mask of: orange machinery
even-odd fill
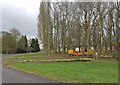
[[[72,56],[77,56],[90,55],[94,55],[95,54],[95,50],[91,49],[90,49],[87,51],[81,50],[77,52],[74,50],[68,50],[68,54]]]

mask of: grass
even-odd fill
[[[57,80],[62,82],[77,83],[117,83],[118,81],[118,63],[115,61],[109,61],[105,60],[107,61],[100,61],[84,62],[70,62],[54,63],[39,64],[27,63],[11,64],[10,67],[15,69],[29,73],[30,73],[41,76],[48,77],[46,78]]]
[[[37,62],[33,63],[33,62],[24,63],[20,63],[19,60],[39,60],[52,59],[61,58],[59,59],[66,58],[78,58],[74,56],[67,56],[65,57],[58,55],[52,57],[48,57],[43,53],[32,53],[30,54],[23,54],[17,55],[11,58],[6,59],[4,62],[4,64],[8,65],[11,68],[25,72],[40,76],[42,76],[51,79],[56,80],[61,82],[74,83],[117,83],[118,81],[118,64],[117,60],[99,60],[87,62],[68,62],[46,63],[41,63]]]
[[[26,53],[22,54],[18,54],[10,58],[5,59],[3,63],[6,64],[15,64],[20,62],[18,61],[27,60],[39,60],[43,59],[41,60],[47,59],[47,56],[43,53]]]
[[[39,58],[45,58],[47,56],[43,53],[25,53],[27,54],[22,54],[14,56],[14,60],[15,58],[18,59],[16,58],[27,59],[25,60],[30,59],[39,59],[37,58],[41,59]]]
[[[64,61],[61,59],[66,59],[70,60],[71,59],[79,60],[81,59],[76,56],[70,56],[66,54],[67,55],[59,55],[61,54],[57,55],[59,54],[50,56],[49,57],[43,53],[29,53],[31,54],[27,53],[23,53],[25,54],[20,54],[14,55],[14,56],[7,59],[5,59],[4,64],[15,64],[13,63],[17,64],[15,63],[27,62],[36,63],[40,63],[40,61],[44,61],[45,59],[45,61],[50,60],[55,61],[53,60],[57,60]],[[86,60],[85,57],[84,59]]]

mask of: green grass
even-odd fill
[[[15,64],[20,63],[19,61],[28,60],[42,60],[47,59],[47,56],[43,53],[25,53],[21,54],[18,54],[13,56],[13,57],[5,59],[4,60],[3,64],[9,64],[7,65],[11,64]]]
[[[77,83],[117,83],[118,81],[118,62],[116,61],[93,61],[91,62],[69,62],[53,63],[39,64],[27,63],[11,64],[10,67],[15,69],[20,70],[25,72],[30,73],[41,76],[48,77],[46,78],[57,80],[62,82]]]
[[[43,56],[47,56],[43,53],[25,53],[27,54],[22,54],[14,56],[14,58],[21,58],[25,59],[36,58],[41,58],[42,57],[43,59]]]
[[[63,82],[76,83],[117,83],[118,81],[118,64],[117,60],[101,60],[86,62],[68,62],[46,63],[32,62],[22,63],[18,61],[21,60],[39,60],[50,59],[50,57],[48,57],[43,53],[33,53],[29,54],[23,54],[17,55],[11,58],[6,59],[4,62],[5,64],[14,69],[22,71],[33,74],[40,76],[42,76],[51,79]],[[56,58],[59,56],[56,56],[52,58]],[[69,59],[69,56],[68,57]]]
[[[42,59],[46,59],[48,57],[43,53],[31,53],[29,54],[22,54],[14,56],[12,59],[16,59],[17,61],[17,59],[24,60],[35,60]]]

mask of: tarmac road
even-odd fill
[[[2,83],[56,83],[58,82],[54,81],[41,77],[36,76],[31,74],[29,74],[19,71],[11,69],[7,67],[3,66],[2,69]],[[12,56],[14,55],[9,55],[11,56],[8,55],[3,57],[5,58],[6,57],[7,58]]]

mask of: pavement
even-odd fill
[[[12,69],[9,68],[5,66],[3,66],[2,69],[2,83],[57,83],[57,81],[51,80],[50,80],[46,78],[41,77],[26,73]],[[4,58],[3,57],[3,61],[4,63],[4,59],[10,57],[14,55],[7,55],[3,56]]]
[[[55,81],[49,80],[45,78],[32,75],[33,74],[29,74],[22,72],[18,71],[5,67],[3,67],[2,70],[2,83],[57,83]]]

